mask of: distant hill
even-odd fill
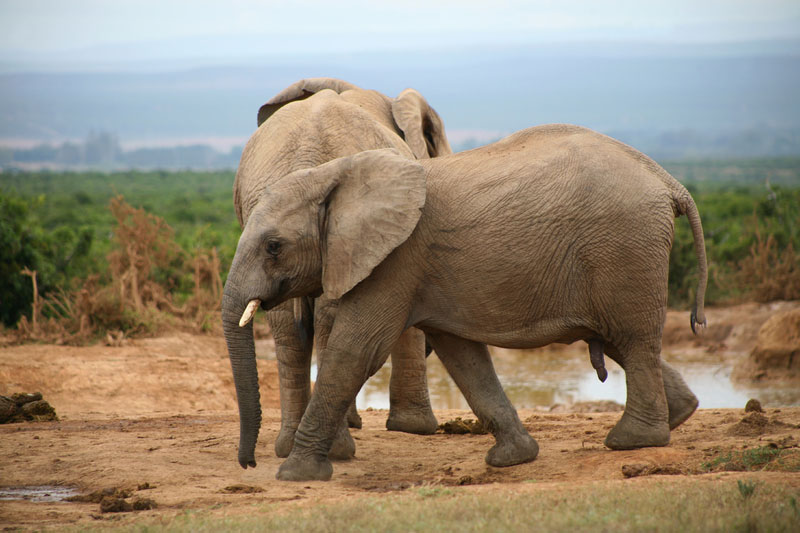
[[[588,53],[565,46],[532,46],[497,49],[427,50],[417,52],[334,56],[293,61],[252,60],[229,66],[202,66],[189,70],[106,72],[19,72],[0,74],[0,146],[9,138],[60,143],[68,139],[85,139],[90,132],[114,132],[121,141],[141,144],[221,137],[245,140],[255,129],[257,107],[281,89],[302,77],[333,76],[395,96],[408,85],[420,90],[443,117],[456,146],[468,147],[532,125],[555,122],[577,123],[614,135],[656,157],[800,155],[800,58],[797,43],[790,42],[783,53],[780,46],[679,47],[603,48]]]

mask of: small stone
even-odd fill
[[[749,399],[745,406],[745,412],[756,412],[763,413],[764,411],[761,404],[759,400],[755,399]]]

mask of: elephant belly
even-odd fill
[[[567,344],[580,340],[585,340],[596,336],[593,329],[586,324],[582,324],[570,318],[555,318],[543,319],[516,326],[510,320],[504,327],[494,326],[495,318],[490,321],[467,320],[451,321],[442,320],[438,318],[419,322],[416,326],[424,331],[436,331],[448,333],[464,339],[500,347],[512,349],[528,349],[541,347],[554,343],[562,343]]]

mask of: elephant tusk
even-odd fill
[[[246,326],[252,319],[257,309],[261,304],[261,300],[257,299],[252,299],[247,305],[245,309],[239,322],[239,326],[242,327]]]

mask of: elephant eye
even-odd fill
[[[268,253],[273,256],[277,256],[280,252],[281,247],[281,243],[276,240],[271,240],[267,242],[267,246],[266,248]]]

